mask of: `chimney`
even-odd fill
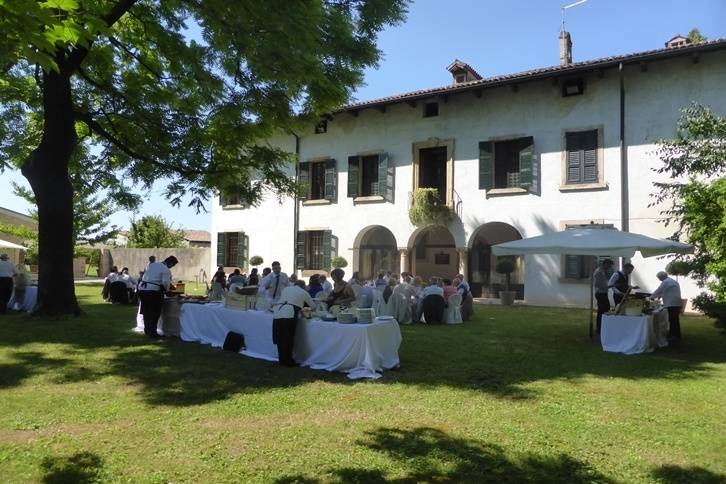
[[[572,64],[572,43],[570,33],[566,31],[562,30],[559,35],[560,45],[560,65],[565,66]]]

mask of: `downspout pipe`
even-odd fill
[[[297,268],[295,267],[297,263],[296,257],[297,237],[299,229],[299,201],[297,193],[294,194],[294,210],[293,233],[292,239],[293,241],[292,247],[293,253],[293,264],[294,272],[297,273]],[[300,158],[300,153],[301,139],[295,132],[291,131],[291,133],[295,139],[295,152],[296,156],[295,163],[295,181],[298,182]]]
[[[625,98],[624,75],[624,67],[621,61],[618,67],[619,72],[620,116],[620,135],[619,139],[620,147],[620,163],[621,185],[621,230],[629,233],[629,195],[628,156],[625,135]]]

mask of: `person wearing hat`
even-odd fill
[[[609,281],[613,273],[613,261],[608,258],[601,261],[599,266],[593,274],[593,281],[594,293],[597,304],[597,318],[596,331],[599,335],[601,331],[602,315],[610,310],[609,291]]]
[[[16,274],[15,266],[10,262],[7,254],[0,254],[0,314],[5,314],[8,308],[8,304],[12,295],[13,287],[13,278]]]
[[[661,298],[663,305],[667,308],[669,321],[669,329],[668,340],[681,340],[681,334],[679,317],[682,303],[680,287],[678,282],[668,276],[666,272],[660,270],[656,276],[661,282],[658,288],[651,294],[651,298]]]

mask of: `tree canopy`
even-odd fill
[[[167,181],[165,195],[174,205],[184,200],[200,209],[214,191],[239,194],[243,204],[255,205],[268,188],[281,196],[297,189],[285,168],[294,156],[275,148],[264,141],[276,132],[295,132],[348,101],[353,90],[362,83],[364,68],[376,65],[380,55],[375,42],[383,27],[402,21],[408,0],[163,0],[0,0],[0,169],[18,166],[30,183],[39,208],[39,312],[49,314],[77,312],[72,280],[73,188],[70,175],[91,176],[98,188],[123,198],[134,188],[147,188],[160,179]],[[73,157],[82,148],[87,156]]]
[[[691,274],[701,286],[711,290],[716,303],[722,304],[726,314],[726,213],[726,117],[715,114],[710,108],[698,105],[692,105],[684,110],[679,121],[675,138],[659,142],[658,154],[664,164],[657,171],[668,176],[668,181],[655,184],[659,192],[654,194],[656,203],[669,203],[662,212],[666,223],[675,227],[674,238],[683,237],[696,248],[694,255],[685,258]]]
[[[176,229],[162,217],[159,215],[150,215],[143,217],[137,221],[132,221],[128,237],[128,247],[141,248],[178,248],[184,246],[184,231]]]

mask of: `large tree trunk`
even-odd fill
[[[42,142],[31,154],[22,168],[22,173],[28,180],[35,195],[38,211],[39,270],[38,291],[38,303],[35,313],[41,315],[55,317],[78,315],[80,311],[75,294],[73,267],[73,189],[68,172],[69,163],[77,142],[71,93],[70,76],[53,72],[45,72],[43,82],[44,123]]]

